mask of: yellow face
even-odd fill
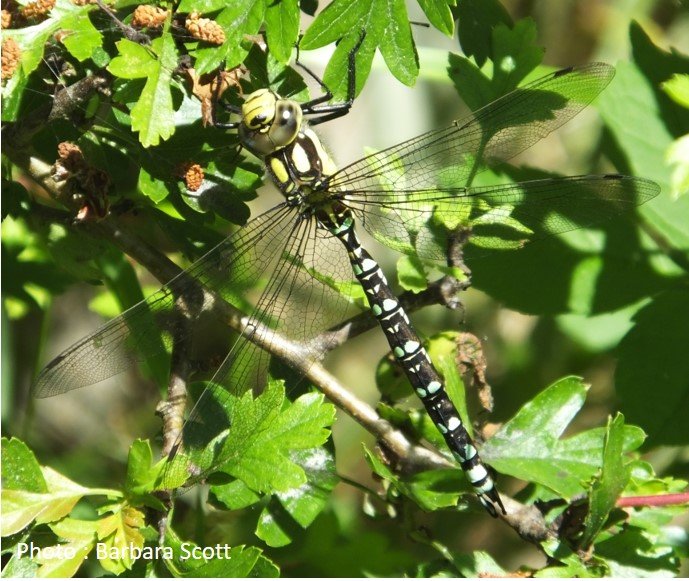
[[[239,132],[243,145],[259,156],[265,156],[291,144],[296,139],[302,124],[302,112],[298,103],[288,99],[284,99],[269,89],[261,89],[248,96],[242,107],[242,120]]]

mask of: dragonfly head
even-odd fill
[[[291,144],[296,138],[301,128],[303,116],[300,105],[295,101],[283,98],[269,89],[261,89],[249,95],[242,106],[239,132],[243,145],[253,152],[260,156],[268,155]]]

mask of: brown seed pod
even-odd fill
[[[27,20],[39,20],[50,12],[55,5],[55,0],[33,0],[21,9],[20,13],[21,17]]]
[[[186,21],[186,29],[193,37],[210,44],[221,45],[225,42],[226,38],[224,31],[215,21],[205,18],[200,18],[200,14],[196,12],[192,12],[188,17]]]
[[[201,186],[205,177],[203,169],[199,164],[190,161],[184,163],[179,166],[177,174],[184,180],[188,190],[194,192],[198,190]]]
[[[168,11],[159,7],[148,5],[139,5],[134,11],[131,24],[137,28],[158,28],[163,25],[168,15]]]
[[[8,37],[2,40],[1,72],[2,80],[10,79],[20,64],[21,50],[16,41],[12,37]]]

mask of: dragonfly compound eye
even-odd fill
[[[270,140],[274,145],[276,149],[284,147],[293,142],[299,133],[302,123],[302,112],[300,107],[296,102],[289,100],[279,100],[276,105],[276,114],[269,131]]]
[[[299,104],[292,100],[282,99],[272,91],[266,90],[260,90],[250,95],[242,107],[242,121],[239,131],[243,145],[259,156],[265,156],[285,147],[293,142],[296,138],[302,125],[303,115]]]

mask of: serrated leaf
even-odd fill
[[[600,112],[631,173],[651,179],[660,185],[664,193],[671,190],[670,173],[665,161],[665,155],[674,138],[662,116],[654,90],[653,82],[631,63],[621,63],[617,66],[615,79],[597,100]],[[662,194],[651,203],[645,205],[638,211],[676,248],[689,248],[689,235],[686,224],[689,214],[689,197],[685,196],[676,201]]]
[[[144,514],[139,510],[133,507],[125,505],[110,516],[98,520],[97,533],[99,541],[103,547],[104,556],[98,559],[101,565],[106,571],[116,575],[132,568],[135,562],[134,556],[136,550],[143,548],[145,540],[140,530],[145,524]]]
[[[125,491],[130,495],[141,495],[148,494],[155,489],[156,482],[160,479],[162,470],[165,465],[165,458],[154,464],[153,453],[148,440],[143,440],[137,439],[133,443],[129,451],[127,465],[127,473],[125,485]],[[159,508],[163,509],[162,504]]]
[[[482,457],[499,471],[527,481],[541,484],[567,499],[584,492],[586,483],[601,465],[603,456],[603,440],[604,434],[602,430],[589,430],[563,440],[559,438],[584,403],[587,389],[579,378],[569,377],[560,380],[547,388],[526,404],[484,445],[481,451]],[[638,428],[624,429],[625,452],[635,448],[640,444]]]
[[[470,578],[474,577],[481,578],[491,578],[489,577],[500,578],[509,574],[501,567],[489,553],[482,551],[474,551],[472,554],[452,553],[452,561],[463,577]]]
[[[279,570],[275,564],[262,554],[261,549],[254,547],[237,546],[230,549],[226,558],[219,559],[213,559],[193,571],[194,577],[235,578],[255,577],[259,578],[279,577]]]
[[[73,577],[95,546],[97,521],[86,521],[69,518],[65,518],[58,522],[50,525],[51,530],[60,538],[68,542],[51,547],[43,549],[36,561],[42,565],[37,573],[39,577]]]
[[[292,520],[288,525],[295,523],[304,529],[310,526],[315,519],[327,505],[333,488],[339,481],[336,471],[334,458],[330,452],[322,447],[305,450],[292,453],[291,459],[303,469],[306,475],[307,482],[300,487],[283,492],[276,493],[276,499],[279,503],[279,508],[273,501],[263,509],[256,532],[257,536],[273,547],[283,546],[292,542],[292,532],[289,526],[284,526],[281,517],[281,513],[287,513]]]
[[[437,368],[444,380],[445,388],[450,399],[459,413],[461,420],[469,435],[473,437],[473,431],[472,424],[468,416],[465,387],[457,364],[456,351],[450,355],[436,356],[431,355],[431,360],[435,362]],[[428,354],[432,353],[432,342]]]
[[[666,543],[659,542],[659,537],[636,527],[631,526],[625,528],[618,534],[595,544],[596,555],[605,560],[609,577],[646,578],[675,577],[679,570],[680,560],[676,551]]]
[[[456,0],[419,0],[419,4],[432,25],[446,35],[451,37],[454,33],[454,18],[449,7],[456,6]]]
[[[18,532],[35,520],[38,524],[54,522],[66,516],[83,496],[94,495],[122,496],[118,491],[106,489],[91,489],[80,486],[48,467],[42,467],[42,473],[47,489],[46,493],[39,493],[17,490],[3,489],[1,493],[2,514],[0,518],[0,535],[5,536]]]
[[[35,71],[43,60],[45,51],[50,45],[49,38],[58,31],[64,31],[63,43],[72,56],[82,61],[92,56],[93,52],[99,49],[103,39],[88,18],[88,13],[98,7],[91,5],[78,6],[68,0],[57,0],[45,19],[37,24],[19,29],[3,31],[3,39],[12,37],[20,48],[20,66],[9,80],[3,79],[2,94],[3,98],[2,117],[3,121],[15,121],[27,83],[30,74]]]
[[[515,23],[513,27],[509,27],[503,24],[496,26],[493,32],[494,58],[493,84],[496,96],[504,94],[516,88],[523,79],[540,64],[545,52],[544,48],[535,45],[538,35],[535,22],[528,17]]]
[[[183,12],[197,10],[204,13],[222,9],[220,13],[215,17],[215,21],[225,32],[226,40],[221,47],[200,47],[193,53],[196,59],[195,66],[197,73],[202,74],[212,71],[222,65],[229,69],[238,65],[243,61],[249,52],[244,38],[258,34],[263,23],[267,4],[266,0],[244,0],[233,2],[206,0],[206,8],[200,11],[197,0],[185,0],[186,9],[180,6],[179,10]]]
[[[153,176],[146,171],[143,167],[139,173],[138,184],[138,189],[141,193],[152,201],[156,205],[163,201],[170,193],[166,183]]]
[[[210,489],[212,504],[221,504],[223,508],[230,510],[239,510],[260,502],[262,497],[250,488],[241,480],[235,480],[227,484],[213,485]]]
[[[137,101],[131,109],[131,126],[133,131],[139,132],[139,140],[144,147],[154,146],[171,137],[175,130],[174,112],[170,87],[173,72],[176,66],[178,57],[174,37],[166,30],[162,36],[153,40],[149,49],[137,43],[122,38],[117,44],[120,55],[112,60],[107,68],[113,75],[128,79],[146,79],[143,89]]]
[[[20,490],[35,493],[47,493],[47,487],[39,464],[33,453],[24,442],[15,437],[8,439],[4,437],[0,441],[2,461],[1,465],[3,490]]]
[[[365,31],[365,37],[356,54],[356,73],[357,93],[363,86],[368,77],[376,47],[380,50],[390,70],[397,79],[404,84],[412,85],[418,75],[418,65],[415,48],[411,34],[406,8],[402,0],[364,0],[357,2],[346,0],[335,0],[322,11],[306,32],[300,44],[301,48],[307,50],[318,48],[338,40],[340,41],[326,69],[323,80],[333,93],[336,99],[344,100],[347,96],[348,62],[349,55],[354,46],[360,41],[362,32]]]
[[[93,549],[94,544],[93,540],[89,541],[85,540],[81,540],[73,542],[61,544],[51,547],[42,548],[41,553],[34,560],[41,565],[36,572],[36,576],[40,578],[70,578],[76,575],[77,572],[88,556]]]
[[[406,496],[418,504],[423,510],[432,511],[457,505],[457,501],[460,495],[469,492],[470,488],[463,473],[459,468],[453,469],[445,469],[425,471],[402,478],[397,475],[364,445],[364,455],[365,459],[375,474],[387,481],[400,493]]]
[[[625,464],[623,453],[624,449],[624,416],[618,413],[614,419],[609,419],[606,431],[601,472],[595,479],[590,489],[589,498],[589,509],[585,521],[585,529],[580,545],[587,548],[601,530],[610,512],[614,509],[616,501],[624,490],[629,480],[630,474],[629,466]]]
[[[304,470],[289,458],[293,452],[319,446],[326,441],[330,433],[328,427],[334,419],[334,406],[325,402],[321,394],[305,394],[282,410],[284,399],[284,385],[280,382],[271,381],[265,391],[256,398],[249,392],[237,400],[231,411],[229,435],[224,443],[221,458],[228,458],[222,466],[222,471],[242,480],[252,489],[257,492],[285,491],[303,485],[306,481]]]
[[[673,171],[671,179],[671,195],[674,200],[689,193],[689,135],[686,135],[674,141],[668,149],[666,157],[669,165],[673,167]]]
[[[260,549],[253,547],[218,545],[218,557],[207,561],[203,559],[199,549],[204,549],[194,543],[187,541],[182,542],[172,529],[168,527],[165,537],[165,546],[172,548],[174,557],[165,561],[166,566],[175,576],[186,577],[209,577],[224,578],[247,577],[275,577],[279,575],[279,569],[263,555]]]
[[[456,11],[458,18],[458,37],[465,56],[474,58],[479,67],[483,66],[487,59],[492,58],[493,52],[493,32],[500,23],[512,27],[512,21],[505,7],[498,0],[461,0],[458,4]]]
[[[265,20],[267,44],[272,55],[278,60],[283,63],[287,63],[291,56],[292,51],[296,44],[299,31],[299,20],[300,12],[298,0],[283,0],[279,2],[268,2],[265,14]]]

